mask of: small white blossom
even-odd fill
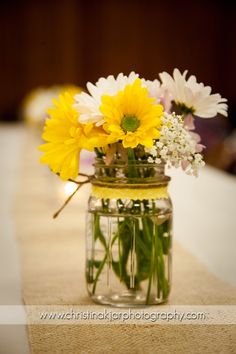
[[[153,158],[149,156],[147,160],[149,163],[154,163],[154,159]]]
[[[159,141],[156,142],[156,147],[160,149],[163,147],[163,143]]]
[[[155,161],[156,164],[161,164],[162,162],[163,161],[159,158],[156,158]]]
[[[162,119],[162,125],[160,138],[151,149],[145,149],[146,153],[150,155],[148,158],[148,162],[153,163],[160,163],[165,162],[168,166],[180,167],[180,165],[187,174],[188,174],[197,176],[198,170],[200,167],[204,166],[203,156],[199,153],[198,142],[189,130],[185,128],[184,123],[182,116],[177,116],[179,115],[165,113]]]
[[[157,155],[157,149],[155,145],[154,146],[150,148],[146,148],[145,146],[145,152],[153,156],[154,157],[158,156]]]

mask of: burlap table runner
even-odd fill
[[[84,274],[85,256],[84,223],[84,212],[86,200],[71,204],[67,208],[57,220],[53,220],[51,216],[60,204],[58,196],[59,181],[47,169],[39,165],[36,148],[38,140],[32,132],[27,132],[25,148],[22,157],[22,172],[18,184],[18,190],[15,206],[15,214],[16,230],[21,256],[22,284],[22,294],[24,303],[30,305],[88,305],[92,304],[86,293]],[[138,353],[142,354],[165,353],[236,353],[235,325],[142,325],[136,324],[106,325],[102,324],[80,325],[28,325],[28,332],[32,353],[45,354],[64,353],[68,354],[111,353]],[[173,287],[169,303],[182,305],[205,304],[217,305],[222,304],[235,304],[236,292],[234,288],[214,276],[191,254],[175,242],[174,246]]]

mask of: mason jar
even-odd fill
[[[170,292],[171,284],[172,225],[172,204],[167,190],[170,179],[165,173],[165,164],[157,164],[138,161],[128,161],[117,160],[108,165],[103,159],[96,159],[94,177],[92,181],[92,191],[89,199],[86,228],[86,277],[88,293],[94,302],[119,307],[130,307],[159,304],[167,301]]]

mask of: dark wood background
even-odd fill
[[[231,124],[235,125],[234,110],[236,99],[235,81],[236,77],[236,17],[235,6],[226,1],[203,0],[193,1],[173,1],[97,0],[78,1],[74,0],[48,0],[18,1],[9,0],[0,2],[0,25],[1,51],[0,118],[4,120],[14,119],[21,100],[28,91],[37,86],[61,83],[72,83],[83,85],[88,81],[94,81],[101,76],[134,70],[147,78],[154,79],[160,71],[166,70],[171,72],[175,66],[182,70],[189,69],[190,73],[196,74],[199,80],[214,87],[214,92],[219,92],[229,99],[231,110],[230,118]]]

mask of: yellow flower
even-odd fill
[[[62,94],[66,92],[68,92],[70,95],[75,96],[75,95],[80,93],[85,90],[84,89],[78,86],[71,84],[68,84],[59,86],[60,88],[60,94]]]
[[[153,139],[160,138],[161,117],[163,114],[163,106],[159,104],[155,104],[155,99],[149,97],[147,88],[142,87],[141,81],[140,79],[136,79],[133,84],[127,85],[124,90],[120,91],[114,96],[110,96],[106,95],[102,97],[102,103],[99,110],[103,113],[105,121],[104,128],[109,134],[109,142],[113,143],[121,140],[124,147],[127,148],[135,148],[139,143],[149,148],[153,146]]]
[[[58,173],[63,180],[67,180],[71,178],[75,179],[79,172],[79,163],[80,151],[83,149],[92,150],[96,146],[100,147],[107,143],[106,139],[106,135],[102,128],[98,128],[91,124],[84,125],[78,122],[78,112],[73,108],[74,100],[72,94],[67,92],[59,96],[59,100],[53,100],[55,107],[48,110],[50,118],[46,120],[44,130],[42,137],[47,143],[42,145],[38,148],[44,153],[39,162],[49,165],[54,173]]]
[[[41,128],[44,123],[47,116],[47,111],[52,105],[52,99],[54,99],[65,92],[69,92],[73,96],[81,92],[82,92],[82,88],[74,85],[53,85],[55,86],[43,87],[39,87],[34,89],[27,95],[22,103],[21,109],[23,118],[27,123],[33,125],[37,125]]]

